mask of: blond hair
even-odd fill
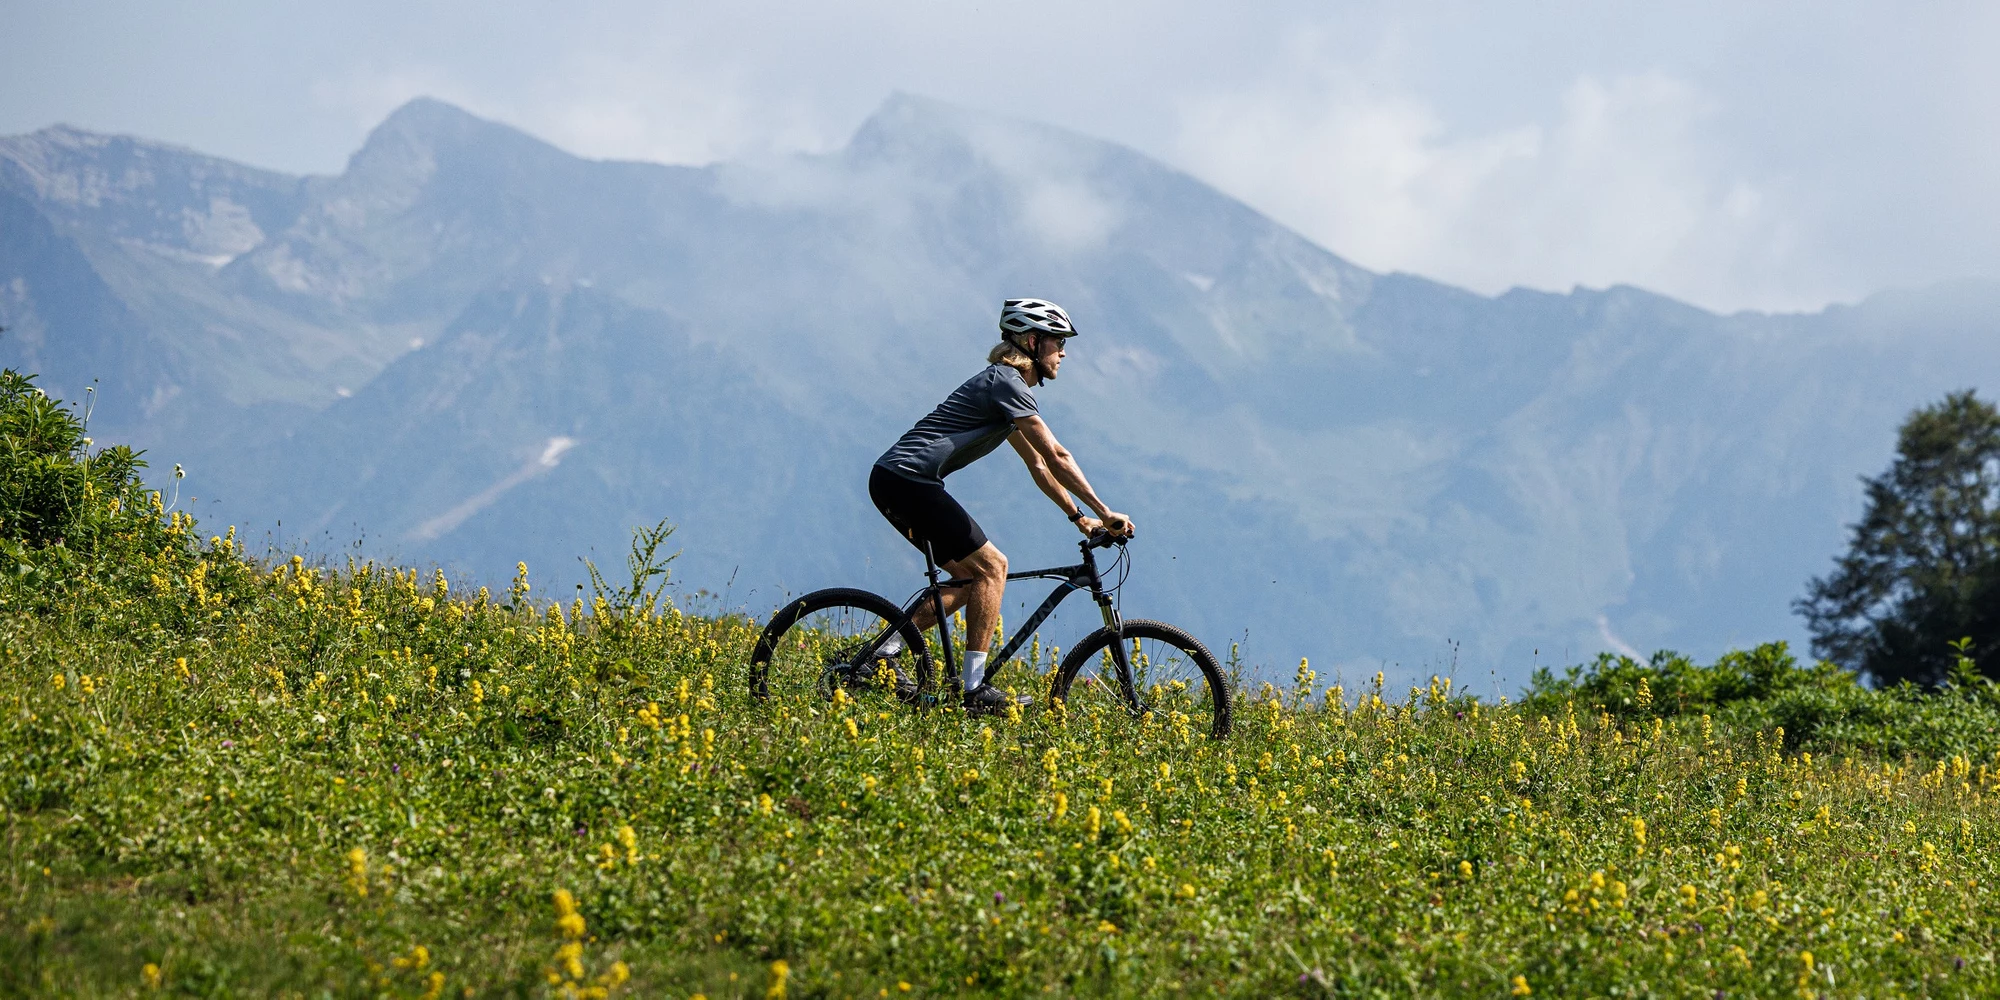
[[[1004,339],[990,350],[987,357],[989,364],[1003,364],[1014,368],[1019,371],[1024,379],[1032,378],[1035,370],[1035,362],[1026,352],[1010,341]]]

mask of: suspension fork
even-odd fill
[[[1086,546],[1084,551],[1085,563],[1090,572],[1093,596],[1100,609],[1106,627],[1113,631],[1111,652],[1119,683],[1125,695],[1128,709],[1137,717],[1146,711],[1130,661],[1130,652],[1123,642],[1122,620],[1110,595],[1104,592],[1101,579],[1098,575],[1094,557]]]

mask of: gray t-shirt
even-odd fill
[[[993,364],[966,381],[884,453],[875,464],[912,481],[941,485],[943,477],[993,451],[1015,427],[1014,420],[1039,413],[1034,395],[1018,370],[1010,366]]]

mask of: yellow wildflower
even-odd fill
[[[578,911],[573,895],[565,888],[558,888],[553,895],[553,901],[558,914],[557,926],[566,938],[573,940],[582,939],[586,928],[584,920]]]
[[[1519,997],[1532,995],[1533,991],[1524,975],[1515,975],[1511,981],[1512,987],[1509,995]]]
[[[347,852],[348,872],[347,880],[349,888],[359,897],[366,897],[368,893],[367,875],[368,871],[367,854],[362,848],[356,847]]]
[[[159,989],[162,983],[162,973],[160,968],[157,964],[149,962],[142,967],[142,979],[148,988]]]
[[[765,994],[766,1000],[782,1000],[787,994],[787,980],[789,976],[789,965],[784,959],[773,961],[769,969],[770,983]]]

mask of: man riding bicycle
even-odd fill
[[[1003,438],[1013,445],[1038,487],[1087,535],[1101,529],[1126,538],[1135,534],[1132,520],[1106,506],[1095,494],[1071,453],[1058,442],[1038,411],[1032,388],[1057,377],[1067,339],[1077,334],[1067,314],[1056,304],[1038,299],[1005,300],[999,323],[1003,340],[988,352],[989,366],[963,383],[879,458],[871,470],[868,492],[880,512],[899,533],[966,585],[943,590],[946,613],[964,606],[967,622],[963,704],[971,712],[1004,711],[1010,698],[984,681],[985,668],[1004,593],[1008,562],[971,516],[945,491],[942,478],[993,451]],[[925,603],[913,620],[919,633],[935,624],[933,607]],[[878,650],[891,658],[902,649],[901,637],[893,637]],[[1099,515],[1091,518],[1077,503],[1077,498]]]

